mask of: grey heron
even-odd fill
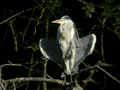
[[[74,22],[73,22],[69,16],[64,16],[60,18],[60,19],[52,21],[52,23],[55,23],[60,24],[57,32],[57,38],[54,40],[50,40],[40,39],[39,44],[40,49],[43,55],[44,56],[50,60],[52,60],[54,62],[63,69],[65,74],[70,75],[72,75],[78,72],[79,70],[78,68],[79,66],[85,59],[88,55],[92,54],[93,51],[95,47],[96,41],[96,36],[95,34],[91,34],[83,37],[81,38],[79,38],[78,31],[76,30]]]

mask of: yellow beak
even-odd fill
[[[61,19],[52,21],[52,23],[60,24],[65,20],[59,20]]]

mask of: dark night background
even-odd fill
[[[1,70],[0,77],[0,88],[1,86],[1,79],[8,80],[19,77],[43,77],[44,67],[45,62],[40,52],[38,44],[39,44],[39,39],[42,38],[50,39],[53,38],[55,39],[58,25],[52,24],[51,21],[59,18],[62,16],[66,15],[70,16],[75,23],[79,33],[80,37],[93,33],[97,35],[97,41],[95,49],[92,55],[87,57],[84,63],[88,66],[93,66],[98,65],[104,69],[103,71],[95,68],[81,72],[78,78],[78,83],[86,90],[120,90],[120,71],[119,54],[120,48],[119,50],[120,43],[119,45],[120,39],[120,0],[68,0],[70,1],[64,0],[34,0],[26,3],[22,3],[25,1],[18,1],[14,2],[14,5],[11,1],[10,5],[16,7],[16,6],[20,8],[0,8],[0,72]],[[54,63],[48,60],[47,65],[47,74],[56,79],[61,79],[60,75],[61,75],[62,70]],[[17,90],[39,90],[43,89],[42,86],[42,82],[25,82],[17,85]],[[62,85],[47,83],[47,90],[63,90]],[[9,65],[3,67],[1,66],[6,64],[20,64],[23,66],[13,66]],[[105,71],[109,73],[114,77],[118,79],[116,81],[108,75],[106,75],[104,71]],[[83,64],[80,65],[80,71],[87,67]],[[11,90],[12,84],[9,84],[6,90]]]

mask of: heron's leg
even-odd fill
[[[71,85],[73,83],[73,79],[71,74],[70,76],[70,81]]]
[[[79,85],[77,79],[74,80],[75,86],[78,86]]]
[[[83,89],[78,83],[77,79],[75,79],[74,82],[75,82],[75,86],[77,89],[78,90],[83,90]]]
[[[78,83],[78,78],[79,74],[75,74],[77,75],[74,75],[74,80],[73,78],[74,82],[73,80],[75,87],[80,87],[80,85]],[[82,90],[81,88],[80,90]]]

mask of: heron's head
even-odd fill
[[[73,24],[73,22],[69,16],[64,16],[60,18],[60,19],[52,21],[52,23],[61,24],[69,24],[69,25]]]

